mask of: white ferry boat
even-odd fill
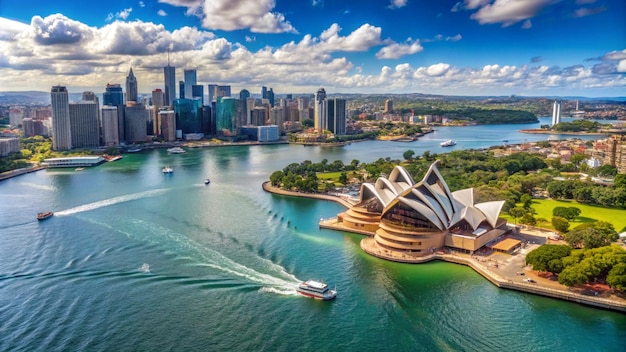
[[[171,166],[167,166],[163,168],[162,171],[165,174],[169,174],[173,173],[174,170],[173,169]]]
[[[453,146],[456,145],[456,142],[452,140],[447,140],[445,141],[440,143],[440,146],[445,147]]]
[[[168,148],[167,151],[168,153],[177,154],[185,153],[185,150],[183,148],[179,147],[171,147],[173,148]]]
[[[301,283],[297,288],[297,292],[304,296],[320,300],[331,300],[336,298],[337,293],[336,289],[331,290],[326,283],[313,280],[309,280]]]

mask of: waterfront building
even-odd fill
[[[314,116],[314,128],[318,131],[322,131],[327,129],[326,122],[327,122],[326,111],[326,93],[324,88],[319,88],[315,95]]]
[[[108,147],[111,146],[119,146],[119,142],[118,113],[118,106],[104,105],[101,112],[102,120],[102,137],[103,145]]]
[[[327,100],[326,105],[327,111],[326,115],[327,121],[326,125],[328,130],[337,135],[346,135],[346,125],[347,121],[346,117],[347,113],[346,100],[341,98],[333,98]]]
[[[201,117],[201,128],[203,133],[209,135],[214,135],[216,132],[215,120],[212,106],[208,105],[203,105],[200,109],[199,113]]]
[[[173,106],[173,103],[176,98],[176,88],[175,67],[169,65],[169,54],[168,56],[168,65],[164,67],[164,100],[168,106]]]
[[[69,104],[70,126],[72,145],[75,148],[89,148],[98,147],[100,144],[100,128],[98,108],[96,101],[83,101],[85,100],[75,103]]]
[[[507,232],[506,220],[498,217],[505,201],[474,203],[473,188],[451,192],[437,168],[438,160],[430,167],[421,181],[416,183],[403,167],[397,165],[387,178],[380,176],[374,184],[365,183],[361,186],[359,202],[346,211],[338,215],[338,221],[346,228],[351,229],[358,233],[366,233],[373,236],[361,241],[361,246],[367,253],[381,258],[404,261],[410,261],[446,247],[471,254]]]
[[[68,150],[72,148],[69,106],[69,95],[65,86],[53,86],[51,92],[52,120],[53,134],[52,132],[53,148],[54,151]]]
[[[241,104],[237,104],[238,100],[231,97],[218,97],[216,105],[216,127],[217,133],[223,136],[236,136],[236,124],[238,105],[241,110]]]
[[[270,115],[269,122],[271,125],[275,125],[279,126],[279,131],[282,132],[284,131],[284,127],[283,125],[285,121],[284,120],[284,108],[282,107],[272,107],[270,111]]]
[[[186,95],[187,96],[181,96],[181,100],[182,98],[186,98],[188,99],[193,98],[193,95],[192,86],[197,84],[197,73],[195,69],[186,69],[183,71],[184,79],[184,91]]]
[[[148,112],[143,105],[132,101],[128,101],[124,109],[125,119],[125,124],[123,128],[125,132],[125,139],[127,143],[144,142],[147,140],[147,130]]]
[[[167,142],[171,142],[176,141],[176,113],[172,110],[160,110],[159,113],[159,117],[161,128],[161,133],[163,140]]]
[[[137,102],[138,100],[138,91],[137,80],[133,73],[132,66],[126,79],[126,101],[132,101]]]
[[[51,168],[64,168],[87,167],[96,166],[106,161],[100,156],[79,156],[77,157],[71,157],[51,158],[45,159],[41,164]]]
[[[552,126],[553,126],[561,122],[561,103],[556,101],[555,100],[553,106],[552,121],[551,119]]]
[[[256,126],[266,125],[265,124],[268,118],[267,111],[267,109],[263,107],[254,107],[250,113],[250,121],[249,125]]]
[[[176,126],[178,131],[179,129],[181,134],[200,133],[204,132],[202,129],[201,114],[200,110],[202,106],[202,101],[199,99],[177,99],[174,103],[174,109],[176,116]]]
[[[125,122],[124,95],[120,84],[107,84],[107,85],[103,94],[103,105],[117,106],[118,118],[118,137],[120,141],[125,141],[125,135],[124,130]]]
[[[258,126],[257,129],[258,133],[257,136],[257,140],[260,142],[264,142],[275,141],[279,140],[280,136],[280,127],[276,125],[267,125],[265,126]]]

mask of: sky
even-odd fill
[[[168,62],[176,68],[176,81],[183,80],[182,69],[197,69],[198,84],[231,85],[233,93],[245,88],[253,94],[260,94],[261,86],[272,87],[276,94],[313,93],[323,86],[327,93],[412,93],[477,96],[491,95],[621,97],[626,96],[626,2],[622,0],[233,0],[119,0],[112,1],[40,0],[0,0],[0,91],[49,91],[52,85],[65,85],[70,92],[92,91],[102,93],[107,83],[124,83],[131,66],[137,78],[140,94],[164,87],[163,68]]]

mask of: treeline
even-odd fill
[[[613,188],[581,180],[552,181],[547,184],[546,189],[549,197],[556,199],[571,199],[581,203],[592,204],[596,204],[604,206],[613,206],[626,207],[626,175],[622,174],[615,175]]]
[[[573,249],[568,245],[543,245],[529,253],[526,257],[526,263],[532,265],[534,270],[549,272],[558,276],[558,282],[569,287],[592,282],[600,282],[605,283],[610,287],[622,291],[626,291],[626,250],[618,245],[603,246],[597,248]]]
[[[594,132],[604,125],[594,121],[583,119],[578,119],[580,120],[575,120],[571,122],[562,122],[552,126],[552,129],[557,131],[564,132],[580,132],[584,131],[589,132]]]

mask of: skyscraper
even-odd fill
[[[175,67],[169,65],[169,54],[168,56],[168,65],[164,67],[164,83],[165,97],[165,101],[168,106],[173,106],[173,103],[176,98],[176,88]]]
[[[267,98],[269,101],[271,107],[274,107],[275,103],[275,98],[274,93],[272,88],[269,88],[269,91],[267,93]]]
[[[203,85],[199,85],[195,84],[191,86],[192,92],[191,90],[192,99],[198,99],[200,100],[202,105],[204,105],[204,87]]]
[[[138,91],[137,82],[136,78],[133,73],[132,66],[128,75],[126,79],[126,101],[138,101]]]
[[[184,98],[190,99],[193,97],[192,92],[192,86],[197,84],[197,73],[195,69],[185,69],[184,72],[184,88],[186,96]],[[183,98],[182,96],[181,99]]]
[[[51,90],[52,121],[53,129],[53,150],[57,151],[64,150],[69,150],[72,146],[70,125],[69,100],[69,95],[65,86],[53,86]]]
[[[231,86],[229,85],[219,85],[218,88],[218,96],[225,97],[231,97]]]
[[[337,135],[344,135],[346,132],[346,100],[339,98],[334,98],[326,100],[327,110],[327,129]]]
[[[124,95],[120,84],[107,84],[105,91],[103,94],[103,105],[117,106],[118,120],[118,136],[119,140],[124,141],[125,137],[124,129],[125,123]]]
[[[185,84],[185,82],[183,81],[179,81],[179,99],[186,99]],[[191,93],[190,91],[189,93]]]
[[[553,126],[561,122],[560,109],[561,105],[560,102],[554,101],[553,107],[552,120],[552,126]]]
[[[318,131],[322,131],[327,129],[326,104],[326,93],[324,88],[319,88],[315,96],[314,115],[314,128]]]
[[[261,97],[261,99],[267,99],[267,88],[266,86],[262,86]]]
[[[118,146],[119,144],[118,112],[118,107],[116,106],[106,105],[102,107],[102,134],[103,144],[108,147],[109,146]]]
[[[125,140],[130,143],[141,142],[145,142],[147,138],[147,131],[148,111],[146,110],[144,105],[134,102],[128,102],[124,109],[125,113],[124,126],[125,136]]]
[[[216,101],[217,97],[216,93],[217,91],[217,85],[213,84],[209,84],[208,87],[208,99],[209,99],[208,103],[211,103]]]
[[[391,113],[393,110],[393,101],[391,99],[387,99],[385,102],[385,106],[384,111],[386,113]]]
[[[231,97],[218,97],[216,105],[216,125],[217,133],[226,136],[232,136],[236,135],[237,104],[237,100]]]
[[[69,104],[71,138],[73,147],[78,148],[98,147],[100,144],[100,134],[98,116],[98,104],[94,101],[83,101],[76,103]]]

